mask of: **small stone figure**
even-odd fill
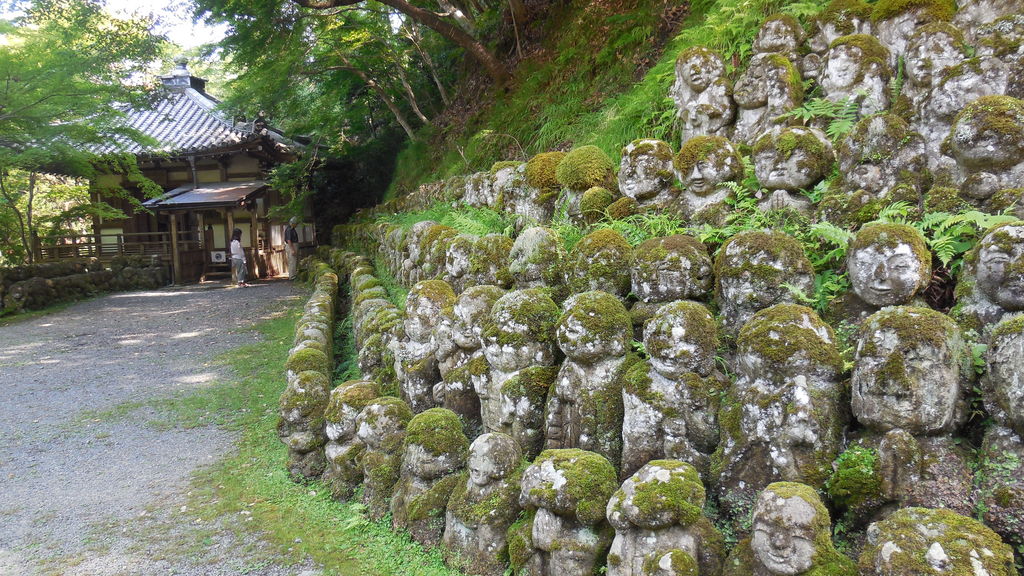
[[[567,275],[567,281],[572,293],[600,290],[624,299],[630,290],[630,270],[633,260],[632,248],[626,239],[617,231],[610,229],[600,229],[587,235],[576,244],[569,255],[569,269]]]
[[[511,287],[512,280],[508,267],[513,242],[509,237],[499,234],[488,234],[476,240],[473,246],[472,254],[466,276],[465,287],[480,285],[493,285],[506,288]]]
[[[960,64],[967,58],[965,40],[963,34],[958,28],[947,22],[935,22],[917,29],[910,38],[905,57],[905,82],[900,94],[907,96],[913,102],[925,97],[938,83],[944,72]]]
[[[765,132],[778,123],[777,118],[802,104],[804,95],[801,75],[792,62],[783,55],[775,53],[763,53],[752,56],[748,67],[741,75],[737,81],[734,93],[734,99],[739,109],[737,121],[734,126],[733,139],[739,143],[752,144],[759,135]]]
[[[727,139],[717,136],[697,136],[685,142],[674,160],[674,169],[682,187],[679,199],[680,211],[691,223],[723,223],[728,207],[726,201],[732,197],[732,190],[724,183],[741,180],[744,173],[743,160],[733,144]]]
[[[799,58],[798,49],[804,41],[804,30],[797,20],[791,16],[782,14],[777,14],[767,18],[759,30],[752,44],[752,50],[754,54],[767,53],[778,53],[786,57],[792,62],[797,62]]]
[[[537,366],[552,366],[555,362],[556,331],[560,312],[557,306],[542,290],[534,288],[510,292],[496,301],[482,333],[484,354],[489,368],[489,374],[485,377],[473,379],[475,389],[480,399],[483,428],[486,432],[512,433],[502,416],[500,392],[505,382],[526,368]]]
[[[980,334],[987,335],[993,326],[1007,315],[1017,315],[1024,310],[1024,292],[1021,288],[1024,283],[1024,222],[1017,221],[991,228],[978,244],[965,258],[965,264],[956,289],[957,303],[951,313],[962,325],[975,330]]]
[[[980,26],[968,26],[964,29],[973,30],[974,43],[976,47],[976,56],[984,58],[996,58],[1005,63],[1009,71],[1009,76],[1006,91],[1006,95],[1024,99],[1024,11],[1017,10],[1015,14],[1005,16]]]
[[[457,473],[464,467],[468,454],[469,442],[462,431],[462,424],[456,414],[444,408],[432,408],[413,417],[408,423],[404,444],[400,479],[396,485],[390,508],[392,515],[392,524],[395,529],[407,529],[414,540],[427,548],[440,544],[445,525],[445,513],[450,495],[461,478]]]
[[[823,56],[834,41],[841,37],[856,34],[870,34],[872,5],[860,0],[830,0],[823,10],[812,19],[812,32],[807,42],[808,46],[812,53]]]
[[[330,394],[330,398],[325,414],[327,443],[324,448],[327,466],[322,477],[323,481],[330,487],[332,495],[336,500],[344,501],[351,497],[356,487],[363,482],[363,470],[361,458],[365,448],[356,436],[356,420],[361,410],[373,400],[381,396],[377,383],[366,381],[348,381],[337,386]]]
[[[957,3],[957,11],[953,19],[954,23],[962,29],[976,31],[984,26],[998,21],[1005,18],[1010,18],[1024,14],[1024,3],[1019,0],[963,0]]]
[[[832,43],[824,59],[822,73],[819,81],[827,99],[837,103],[843,100],[859,103],[858,114],[865,116],[886,110],[889,106],[889,92],[888,85],[891,74],[888,51],[876,38],[863,34],[840,37]]]
[[[608,503],[607,517],[616,534],[609,551],[607,574],[611,576],[647,576],[653,574],[720,574],[724,557],[724,540],[718,531],[703,514],[706,493],[695,468],[689,464],[675,460],[656,460],[646,464],[624,482]],[[689,571],[680,571],[679,566],[686,566]]]
[[[773,231],[745,231],[733,236],[720,249],[715,262],[715,298],[719,306],[724,332],[734,338],[743,326],[757,311],[779,303],[792,302],[796,300],[789,286],[808,294],[813,292],[813,267],[797,241],[783,232]]]
[[[663,208],[669,205],[679,191],[674,189],[674,175],[672,169],[673,154],[669,145],[661,140],[649,139],[640,139],[632,142],[623,148],[618,180],[620,190],[623,195],[636,200],[640,208]]]
[[[552,229],[540,227],[533,227],[522,231],[515,241],[509,255],[509,271],[513,278],[515,289],[548,287],[555,294],[559,294],[564,284],[563,264],[567,258],[559,235]]]
[[[1024,374],[1024,315],[1002,320],[993,331],[986,353],[986,372],[982,379],[983,401],[995,424],[986,431],[982,447],[977,475],[985,523],[1001,535],[1006,542],[1014,546],[1024,545],[1024,479]]]
[[[554,383],[559,371],[558,366],[530,366],[519,371],[504,381],[501,387],[498,414],[499,427],[506,431],[521,447],[524,457],[531,461],[542,451],[545,439],[545,410],[548,393]]]
[[[417,284],[408,292],[404,324],[405,339],[393,342],[395,349],[395,370],[399,380],[402,398],[407,401],[416,413],[434,406],[433,393],[434,385],[441,381],[437,356],[438,343],[434,333],[443,316],[450,315],[456,297],[450,286],[442,280],[425,280]]]
[[[622,395],[623,374],[628,366],[626,360],[632,333],[628,312],[619,300],[606,292],[595,291],[574,295],[566,302],[565,311],[560,319],[557,333],[558,345],[566,356],[549,397],[546,412],[546,448],[580,448],[599,453],[617,465],[621,459]]]
[[[467,277],[473,256],[474,245],[478,238],[468,234],[460,234],[450,240],[446,253],[444,280],[449,283],[455,293],[460,294],[466,287]]]
[[[883,307],[908,304],[927,287],[931,279],[931,254],[921,233],[911,226],[902,224],[876,224],[863,227],[849,246],[847,254],[847,270],[854,295],[865,304],[860,315],[865,316]]]
[[[419,268],[421,280],[432,279],[443,279],[446,274],[447,254],[448,248],[454,238],[458,236],[458,232],[454,228],[443,225],[435,225],[428,229],[421,239]]]
[[[773,481],[801,482],[820,489],[832,471],[831,463],[840,452],[845,412],[840,401],[842,363],[831,328],[820,320],[814,310],[794,304],[779,304],[758,312],[740,331],[734,363],[737,374],[719,419],[737,423],[723,426],[721,445],[718,486],[722,508],[734,519],[742,518],[749,509],[754,493]]]
[[[513,556],[512,563],[517,573],[533,576],[589,576],[597,569],[599,560],[607,550],[612,540],[613,532],[605,519],[605,509],[610,498],[617,488],[615,469],[605,458],[597,454],[577,449],[545,450],[524,472],[521,485],[520,503],[530,511],[535,512],[521,531],[510,530],[509,539],[510,552],[514,544],[521,552]]]
[[[707,300],[712,284],[712,262],[703,244],[694,237],[686,235],[674,235],[647,240],[634,249],[635,260],[631,272],[632,292],[639,300],[631,310],[634,326],[643,327],[643,323],[655,313],[662,305],[675,300]]]
[[[955,5],[951,0],[923,0],[919,1],[897,0],[882,0],[874,4],[871,16],[875,36],[889,51],[888,65],[895,69],[898,57],[907,55],[907,46],[911,37],[915,31],[930,23],[951,21],[956,10]]]
[[[465,183],[465,190],[462,196],[462,201],[468,205],[476,207],[486,207],[500,209],[498,205],[499,197],[494,187],[494,175],[489,171],[478,172],[468,176]]]
[[[277,435],[288,448],[288,469],[293,478],[300,480],[321,476],[326,466],[323,450],[326,441],[324,413],[327,406],[330,383],[324,372],[317,370],[304,370],[288,375],[288,384],[279,399],[280,415],[277,427]]]
[[[943,149],[956,161],[957,169],[955,183],[959,185],[962,195],[977,206],[984,208],[988,200],[1001,189],[1019,188],[1024,180],[1024,101],[1007,96],[989,96],[976,99],[958,112]]]
[[[708,459],[717,446],[719,435],[718,418],[719,394],[728,384],[721,375],[714,372],[714,358],[718,343],[714,319],[705,307],[693,302],[679,301],[662,306],[644,327],[644,346],[651,360],[634,364],[627,373],[623,394],[624,406],[622,476],[629,476],[650,460],[668,458],[690,462],[706,476],[708,471]]]
[[[399,479],[402,462],[402,451],[406,427],[413,415],[407,403],[397,398],[386,396],[375,399],[360,412],[356,420],[356,436],[365,447],[362,459],[364,482],[363,503],[367,508],[367,516],[374,520],[380,520],[388,511],[394,488]]]
[[[526,163],[523,170],[526,185],[520,188],[509,200],[515,213],[520,215],[522,219],[535,225],[549,222],[554,212],[556,203],[560,195],[561,187],[556,176],[556,168],[565,156],[566,152],[556,151],[537,154]]]
[[[732,85],[725,77],[725,67],[720,57],[715,53],[703,47],[693,47],[681,53],[676,60],[675,73],[676,80],[669,93],[676,103],[678,120],[680,124],[681,140],[684,143],[695,137],[721,135],[732,122],[735,116],[735,105],[732,100]]]
[[[405,236],[405,250],[406,256],[402,262],[401,269],[399,277],[402,284],[406,286],[410,286],[421,280],[421,273],[419,267],[422,260],[421,249],[421,243],[428,230],[439,223],[432,221],[422,221],[416,223],[411,226]]]
[[[761,186],[768,189],[770,196],[758,203],[762,210],[791,208],[801,213],[809,213],[811,208],[810,199],[793,193],[803,190],[809,190],[830,172],[835,162],[835,153],[827,136],[817,129],[804,127],[793,127],[770,131],[758,138],[753,148],[753,157],[755,173]]]
[[[502,576],[506,569],[504,558],[507,553],[506,532],[520,513],[519,498],[521,476],[518,468],[522,459],[522,453],[517,443],[509,436],[498,433],[488,433],[478,437],[470,446],[466,473],[460,476],[448,502],[443,540],[445,556],[448,563],[458,567],[467,573],[482,576]]]
[[[976,520],[945,509],[905,508],[897,511],[883,521],[872,524],[867,531],[867,541],[859,559],[859,574],[866,576],[966,574],[996,576],[1012,576],[1016,574],[1012,550],[990,529]]]

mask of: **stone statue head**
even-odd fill
[[[687,526],[702,518],[706,493],[697,471],[692,465],[676,460],[655,460],[646,464],[626,480],[612,496],[607,507],[607,517],[617,531],[639,528],[654,530],[676,525]]]
[[[561,240],[556,232],[548,228],[532,227],[522,231],[516,239],[509,254],[509,270],[517,288],[534,288],[542,286],[553,287],[563,283],[563,271],[562,266],[566,256]]]
[[[1024,161],[1024,101],[1008,96],[984,96],[973,101],[957,114],[947,139],[943,144],[943,150],[955,159],[965,178],[961,188],[966,195],[979,199],[989,198],[997,189],[1013,187],[1005,184],[1006,176]]]
[[[632,336],[631,320],[627,311],[619,299],[607,293],[599,291],[591,291],[572,296],[565,304],[565,310],[559,321],[557,336],[559,346],[569,360],[586,364],[609,358],[625,356]]]
[[[372,400],[380,396],[379,387],[375,382],[360,380],[355,380],[340,384],[331,391],[330,398],[325,414],[325,432],[331,441],[339,443],[350,442],[356,438],[356,428],[358,415]]]
[[[461,419],[453,412],[444,408],[431,408],[416,415],[409,421],[406,431],[404,453],[402,467],[410,474],[418,478],[429,480],[436,479],[462,468],[466,462],[469,443],[462,430]]]
[[[824,60],[824,69],[820,82],[826,94],[841,93],[845,94],[856,88],[868,75],[880,76],[887,82],[891,71],[888,64],[889,52],[875,37],[865,34],[854,34],[838,38],[832,42]]]
[[[877,431],[901,428],[914,435],[931,435],[953,430],[961,423],[965,414],[962,384],[962,373],[966,351],[958,326],[947,316],[929,309],[900,306],[882,309],[864,321],[855,351],[855,364],[852,377],[852,405],[854,416],[867,427]]]
[[[522,458],[522,451],[516,441],[509,436],[499,433],[486,433],[476,438],[469,447],[469,454],[467,466],[468,472],[468,487],[472,490],[476,487],[485,487],[510,476],[516,469]]]
[[[931,255],[923,236],[912,226],[900,224],[877,224],[863,227],[850,245],[847,255],[847,269],[854,294],[869,304],[878,308],[909,303],[913,297],[921,293],[931,280]]]
[[[407,296],[404,326],[406,336],[413,342],[428,342],[441,317],[450,313],[455,300],[454,292],[448,283],[441,280],[427,280],[416,283],[410,291]]]
[[[1024,222],[1016,222],[994,228],[987,233],[979,244],[977,258],[976,287],[988,300],[1009,311],[1024,310]]]
[[[740,155],[732,143],[723,137],[713,136],[698,136],[685,142],[674,160],[674,169],[683,189],[683,193],[688,196],[703,197],[713,194],[724,182],[739,180],[743,175],[743,163]]]
[[[703,244],[694,237],[686,235],[674,235],[645,241],[634,249],[634,265],[631,271],[632,281],[632,291],[641,302],[665,302],[681,299],[703,299],[709,294],[712,281],[712,263]]]
[[[931,85],[934,79],[938,78],[945,69],[952,68],[966,59],[964,34],[949,22],[934,22],[917,29],[910,38],[905,56],[905,71],[907,79],[911,84],[926,87]]]
[[[655,371],[669,379],[678,379],[690,371],[707,377],[714,369],[714,359],[718,343],[715,321],[708,310],[703,305],[687,301],[677,301],[662,306],[652,318],[647,321],[644,328],[644,340],[645,348],[650,357],[650,362]]]
[[[753,149],[753,157],[755,172],[761,185],[770,190],[781,190],[794,191],[810,188],[828,174],[835,161],[835,155],[830,141],[826,135],[817,129],[804,127],[792,127],[777,131],[770,131],[757,139]]]
[[[893,59],[900,55],[906,55],[909,41],[915,31],[930,23],[951,21],[956,10],[955,4],[950,0],[924,0],[920,1],[900,0],[883,0],[874,4],[871,18],[874,25],[875,34],[884,46],[888,48]],[[889,61],[894,64],[894,60]]]
[[[450,240],[446,253],[445,267],[446,277],[449,283],[457,283],[459,279],[464,279],[469,270],[471,260],[473,253],[473,244],[478,239],[474,236],[466,234],[460,234]]]
[[[475,350],[481,347],[481,336],[486,319],[490,314],[494,303],[506,292],[502,289],[492,285],[481,285],[468,288],[457,297],[453,307],[453,320],[452,337],[456,345],[465,350]]]
[[[675,68],[676,78],[681,80],[695,92],[702,92],[725,73],[725,67],[719,56],[707,48],[701,47],[693,47],[682,52],[677,58]]]
[[[871,5],[861,0],[831,0],[819,14],[813,20],[813,32],[808,41],[808,45],[813,52],[820,54],[826,52],[831,43],[840,37],[854,34],[867,33],[870,26]]]
[[[908,185],[918,192],[921,187],[921,175],[925,172],[927,157],[923,138],[911,129],[905,121],[895,114],[871,115],[859,121],[841,142],[838,149],[838,160],[842,190],[848,194],[862,190],[874,198],[886,198],[898,185]]]
[[[990,413],[999,424],[1011,428],[1019,435],[1024,435],[1024,315],[1003,319],[994,329],[986,352],[987,368],[984,378],[984,402]]]
[[[804,32],[802,27],[796,19],[789,15],[777,14],[766,19],[759,30],[754,40],[752,48],[755,53],[775,52],[795,56],[799,47],[804,41]]]
[[[814,489],[800,483],[778,482],[769,485],[758,496],[753,513],[753,532],[750,543],[755,564],[760,565],[768,574],[782,576],[793,576],[805,573],[813,567],[818,557],[820,547],[832,548],[830,537],[830,519],[827,511]]]
[[[798,381],[813,389],[836,388],[842,365],[833,331],[812,309],[797,304],[783,303],[758,311],[741,329],[737,343],[736,368],[738,375],[737,388],[747,387],[759,394],[772,395]]]
[[[370,449],[397,452],[401,447],[400,443],[404,437],[406,425],[412,418],[412,412],[407,403],[395,397],[385,396],[373,400],[360,411],[356,423],[356,434],[358,439]]]
[[[620,193],[635,200],[642,205],[662,199],[670,195],[674,180],[672,165],[673,154],[669,145],[664,141],[652,139],[640,139],[632,142],[623,148],[618,180]]]
[[[779,113],[799,105],[803,97],[803,89],[799,72],[788,58],[778,53],[760,53],[752,57],[748,67],[737,80],[734,91],[734,98],[738,106],[745,109],[752,109],[768,106]]]
[[[492,368],[508,372],[536,365],[551,365],[555,359],[555,335],[560,313],[559,309],[545,292],[534,288],[510,292],[498,299],[492,307],[490,316],[482,333],[485,357]]]
[[[570,289],[576,293],[594,290],[601,290],[624,298],[630,289],[630,271],[633,259],[632,248],[627,240],[617,231],[610,229],[599,229],[583,237],[573,248],[569,256],[571,268],[568,276]]]

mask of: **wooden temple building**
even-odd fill
[[[205,92],[206,81],[191,75],[183,61],[169,74],[161,77],[164,95],[151,108],[126,111],[126,124],[153,139],[157,145],[143,146],[129,139],[111,140],[96,153],[132,153],[143,175],[164,188],[162,196],[144,199],[141,192],[134,193],[146,210],[136,210],[132,202],[118,196],[104,197],[102,190],[117,184],[129,190],[135,190],[120,174],[100,175],[93,184],[93,200],[100,200],[122,210],[128,218],[112,220],[95,217],[92,236],[67,239],[36,249],[39,261],[88,256],[107,261],[118,255],[136,255],[159,260],[169,268],[175,284],[196,282],[216,276],[230,275],[228,249],[232,229],[241,228],[250,279],[286,273],[283,236],[287,217],[274,218],[269,210],[282,203],[279,193],[267,184],[267,173],[278,164],[294,160],[298,146],[258,119],[251,123],[226,120],[216,109],[217,100]],[[311,226],[299,225],[300,246],[313,246]]]

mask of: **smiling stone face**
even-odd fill
[[[867,303],[878,308],[907,303],[917,294],[926,287],[931,275],[931,255],[923,238],[914,228],[904,225],[887,224],[867,227],[861,230],[850,247],[847,258],[847,269],[854,293]]]
[[[793,576],[806,572],[813,566],[815,553],[815,542],[823,525],[819,517],[820,512],[810,503],[798,496],[784,497],[778,494],[769,486],[760,494],[754,510],[752,539],[750,545],[755,559],[770,575]]]
[[[708,294],[712,283],[711,260],[704,245],[691,236],[681,235],[674,235],[669,237],[655,238],[641,243],[635,250],[635,261],[631,273],[633,293],[643,302],[666,302],[679,299],[701,299]]]
[[[673,180],[672,165],[672,151],[668,144],[659,140],[643,139],[632,142],[623,149],[618,180],[620,192],[625,196],[635,199],[642,206],[664,199],[660,197],[669,195]]]
[[[754,147],[754,158],[755,172],[761,185],[771,190],[783,190],[794,191],[809,188],[822,179],[831,168],[835,160],[833,148],[828,138],[818,130],[810,128],[796,127],[776,132],[770,132],[759,138]]]
[[[993,330],[993,335],[986,353],[987,367],[984,379],[985,403],[993,417],[999,424],[1010,427],[1018,434],[1024,434],[1024,317],[1019,316],[1004,320]]]
[[[1024,309],[1024,224],[1014,224],[1000,227],[992,231],[982,240],[978,254],[977,287],[989,300],[1007,310],[1015,311]]]

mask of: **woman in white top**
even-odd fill
[[[242,230],[236,227],[233,231],[230,245],[230,249],[232,269],[234,275],[238,286],[242,287],[246,286],[246,270],[244,249],[241,244],[241,240]]]

